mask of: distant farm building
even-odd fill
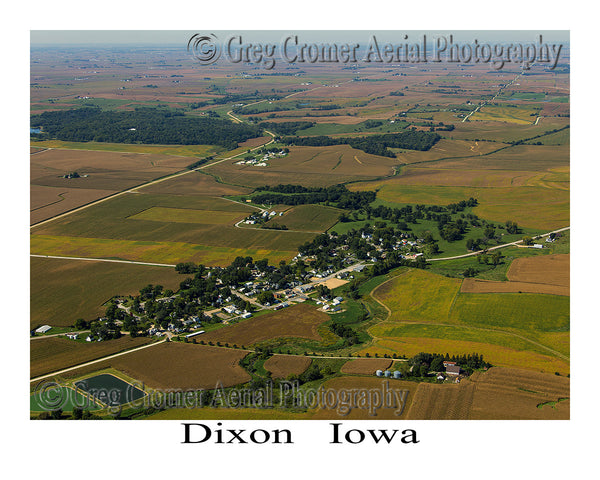
[[[448,365],[446,368],[446,374],[450,375],[454,375],[458,376],[461,372],[461,368],[459,366],[455,365]]]
[[[194,332],[186,335],[186,339],[187,337],[188,339],[204,333],[206,332],[203,330],[199,330],[201,331]]]
[[[49,331],[52,327],[48,325],[43,325],[35,330],[36,333],[43,334]]]

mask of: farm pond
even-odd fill
[[[146,394],[143,390],[133,385],[128,383],[113,375],[109,374],[101,374],[75,382],[75,386],[80,389],[93,398],[108,406],[116,406],[126,404],[143,398]]]

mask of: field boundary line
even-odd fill
[[[245,154],[248,152],[244,152],[192,169],[187,169],[164,176],[110,195],[106,197],[102,198],[60,214],[37,223],[30,225],[30,229],[44,224],[71,214],[100,203],[128,193],[137,193],[136,191],[142,188],[150,186],[171,179],[199,171],[210,166],[215,165]],[[266,130],[264,131],[273,137],[269,142],[253,148],[250,151],[256,150],[274,142],[274,135]]]
[[[57,256],[50,255],[30,254],[30,257],[41,258],[47,258],[58,259],[71,260],[94,261],[106,262],[115,263],[121,263],[141,265],[148,266],[169,267],[173,268],[177,265],[171,264],[167,264],[144,262],[135,261],[112,259],[95,258],[81,257]]]
[[[114,354],[107,356],[88,362],[64,369],[30,379],[30,383],[50,377],[81,368],[97,363],[108,360],[137,351],[159,345],[166,342],[166,338],[158,342],[153,343]]]

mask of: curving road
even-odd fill
[[[437,261],[457,259],[481,254],[481,251],[473,252],[461,255],[449,257],[427,259],[427,261]],[[517,240],[517,241],[496,246],[488,248],[487,247],[487,251],[503,248],[509,246],[520,246],[518,245],[524,241],[522,240]],[[570,226],[569,226],[540,235],[535,236],[541,238],[546,237],[553,233],[557,233],[565,231],[570,229]]]

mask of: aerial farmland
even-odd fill
[[[485,63],[357,64],[318,63],[278,64],[268,72],[258,63],[217,63],[203,67],[182,47],[115,49],[106,45],[32,46],[30,81],[30,418],[111,418],[116,404],[121,418],[142,419],[511,419],[569,419],[570,413],[570,60],[568,47],[554,68],[538,63],[525,70],[513,62],[498,70]],[[397,406],[377,411],[354,404],[316,404],[305,401],[314,392],[366,391],[386,385],[399,393]],[[90,393],[83,387],[116,388],[122,397],[114,405],[96,397],[84,411],[65,399],[62,405],[46,405],[37,386],[48,379],[58,383],[61,395]],[[193,407],[154,401],[166,391],[195,391]]]

